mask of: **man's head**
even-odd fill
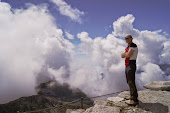
[[[126,43],[131,44],[133,39],[132,37],[133,36],[129,34],[125,36]]]

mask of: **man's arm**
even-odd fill
[[[134,51],[135,50],[131,49],[126,53],[123,55],[127,58],[129,58],[133,55]]]

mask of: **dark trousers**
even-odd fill
[[[126,76],[126,79],[130,89],[130,95],[132,99],[132,100],[137,101],[138,101],[138,95],[135,82],[135,77],[136,67],[136,63],[132,63],[134,64],[128,64],[130,65],[126,66],[125,72]]]

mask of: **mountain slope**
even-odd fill
[[[29,111],[36,111],[36,113],[64,113],[68,108],[73,109],[77,109],[81,107],[80,105],[80,101],[76,102],[78,103],[69,104],[69,102],[79,99],[82,97],[84,98],[88,97],[85,94],[78,89],[70,89],[69,85],[67,84],[60,85],[55,81],[50,81],[46,83],[42,83],[36,87],[36,89],[38,93],[39,94],[27,97],[22,97],[16,100],[10,102],[6,104],[1,104],[0,107],[0,113],[15,113],[18,111],[22,112]],[[92,106],[93,102],[90,100],[85,100],[83,104],[84,107],[87,108],[91,106]],[[41,110],[50,107],[56,107],[51,109],[41,111],[37,111],[37,110]],[[60,106],[59,108],[56,106]],[[60,107],[62,106],[64,106],[64,107]]]

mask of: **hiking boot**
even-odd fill
[[[139,104],[139,102],[138,101],[130,100],[130,102],[125,104],[128,104],[130,106],[135,106]]]
[[[128,97],[123,98],[126,100],[132,100],[132,96],[130,96]]]

